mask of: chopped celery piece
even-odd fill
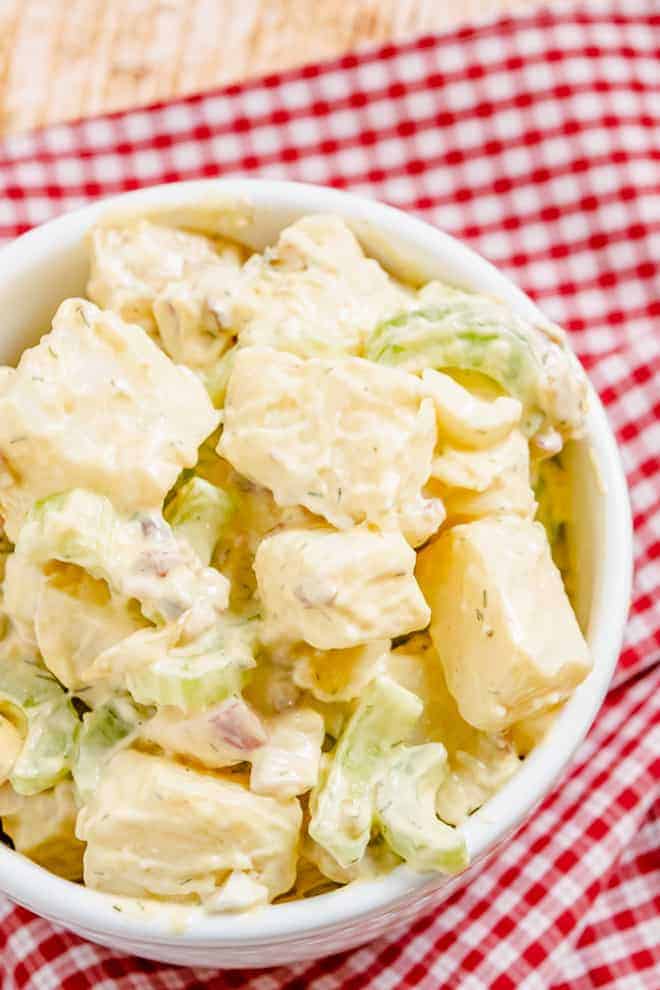
[[[215,703],[234,693],[239,693],[246,682],[246,669],[238,667],[224,655],[218,663],[218,654],[197,655],[188,658],[170,657],[146,669],[128,673],[126,679],[127,687],[135,699],[144,704],[172,705],[186,711]]]
[[[584,377],[576,360],[562,341],[560,333],[553,328],[551,337],[543,328],[534,326],[492,299],[449,287],[442,287],[442,292],[432,301],[383,322],[373,332],[366,345],[366,356],[371,360],[417,373],[429,368],[477,371],[493,379],[524,405],[524,431],[531,436],[541,428],[554,427],[567,436],[580,428],[584,412],[585,392]]]
[[[70,771],[79,722],[71,701],[59,684],[46,670],[29,661],[1,659],[0,664],[0,706],[9,717],[18,717],[25,737],[21,751],[13,766],[9,779],[13,787],[19,794],[26,795],[38,793],[52,786]]]
[[[77,791],[84,804],[96,789],[104,765],[118,749],[129,744],[143,723],[153,714],[152,710],[136,706],[129,697],[118,695],[83,717],[82,725],[78,737],[75,757],[72,770]]]
[[[469,859],[464,838],[461,831],[438,820],[435,809],[436,793],[447,772],[447,756],[445,748],[440,743],[429,743],[417,746],[398,746],[387,759],[387,767],[375,790],[376,821],[388,845],[398,855],[412,868],[420,871],[435,870],[445,873],[457,873],[468,865]]]
[[[20,532],[15,553],[35,564],[43,564],[52,559],[78,565],[96,578],[105,580],[113,592],[125,598],[139,600],[144,616],[157,623],[175,620],[193,607],[208,627],[217,613],[226,607],[228,599],[228,582],[215,569],[203,567],[190,545],[177,538],[159,512],[141,513],[125,518],[117,513],[109,499],[88,491],[78,489],[50,497],[36,504]]]
[[[335,750],[322,770],[320,782],[312,793],[311,805],[312,815],[309,827],[309,835],[333,856],[340,865],[345,868],[360,860],[369,842],[374,810],[374,789],[382,764],[392,747],[408,738],[422,712],[423,704],[416,696],[387,677],[381,675],[365,688],[357,708],[344,729]]]
[[[180,624],[141,630],[102,653],[88,673],[90,679],[112,678],[116,682],[121,681],[138,704],[173,705],[185,711],[211,705],[241,690],[254,663],[254,649],[259,625],[257,617],[250,619],[225,613],[218,616],[215,625],[198,636],[187,638]]]
[[[176,536],[182,536],[188,541],[204,566],[208,566],[212,558],[213,552],[222,532],[229,522],[236,508],[234,499],[219,487],[199,477],[193,476],[182,485],[168,504],[165,513],[165,518],[172,528]]]

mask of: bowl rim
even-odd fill
[[[200,909],[186,909],[187,923],[182,924],[180,912],[166,905],[154,911],[118,910],[127,901],[62,880],[0,844],[0,890],[15,902],[55,922],[110,940],[129,937],[150,946],[268,946],[358,923],[362,919],[452,884],[452,879],[415,874],[403,865],[381,878],[352,884],[311,899],[281,903],[244,915],[207,915]],[[603,495],[605,521],[601,568],[595,577],[588,637],[595,662],[593,671],[572,696],[547,736],[506,785],[463,826],[472,860],[483,857],[517,829],[558,780],[587,733],[603,701],[616,666],[628,611],[632,576],[632,526],[627,487],[616,442],[601,402],[590,384],[586,434],[606,490]],[[154,186],[105,198],[40,225],[0,249],[0,263],[3,281],[78,241],[98,218],[114,208],[149,209],[199,205],[210,194],[250,203],[252,209],[289,209],[296,213],[335,213],[354,224],[365,224],[387,237],[395,237],[441,266],[441,256],[448,256],[472,287],[496,295],[526,318],[546,320],[532,301],[500,271],[461,242],[417,217],[373,200],[328,187],[270,179],[219,178]]]

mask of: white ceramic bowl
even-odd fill
[[[592,390],[586,438],[572,449],[575,509],[579,525],[573,532],[579,565],[578,612],[596,663],[592,673],[573,695],[550,732],[507,785],[464,826],[473,865],[458,878],[414,874],[402,866],[383,879],[357,884],[308,900],[277,905],[245,916],[204,916],[199,912],[115,910],[116,899],[59,879],[0,845],[0,890],[21,905],[92,940],[134,954],[174,963],[218,967],[266,966],[316,958],[350,948],[400,928],[468,882],[487,856],[513,833],[557,781],[589,729],[606,693],[617,659],[628,608],[631,573],[631,525],[626,486],[615,441],[600,403]],[[237,179],[202,181],[155,187],[103,201],[54,220],[22,236],[0,252],[1,363],[11,362],[46,330],[60,300],[84,291],[87,263],[86,232],[107,209],[134,211],[164,210],[172,220],[189,220],[196,207],[198,225],[208,220],[207,210],[224,206],[226,232],[258,250],[274,240],[281,228],[305,214],[328,211],[346,218],[367,249],[394,273],[416,281],[438,278],[498,296],[525,317],[539,318],[534,304],[502,274],[460,242],[413,217],[380,204],[326,188],[282,182]]]

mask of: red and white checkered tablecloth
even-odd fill
[[[418,214],[463,239],[507,272],[567,329],[604,401],[620,443],[631,491],[636,535],[636,572],[632,612],[614,686],[571,771],[526,826],[474,880],[433,914],[419,919],[405,937],[289,969],[219,973],[183,969],[126,957],[83,942],[0,898],[0,965],[2,990],[247,988],[251,990],[359,990],[401,987],[513,990],[660,989],[660,185],[660,9],[656,0],[622,0],[618,3],[559,7],[353,55],[218,92],[8,139],[0,147],[0,237],[5,239],[96,197],[162,181],[240,173],[327,183],[381,199]]]

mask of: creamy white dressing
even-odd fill
[[[461,824],[506,782],[543,735],[557,708],[589,671],[590,659],[557,569],[566,514],[565,479],[552,457],[581,428],[585,378],[557,328],[528,326],[498,302],[435,282],[416,289],[392,278],[338,217],[309,216],[294,223],[260,254],[215,235],[241,235],[238,212],[199,209],[183,216],[113,217],[92,233],[88,298],[63,301],[50,332],[11,369],[0,369],[0,509],[3,518],[0,653],[0,818],[17,849],[45,868],[112,895],[116,911],[169,914],[183,928],[198,911],[236,913],[382,874],[404,860],[413,869],[455,872],[468,864]]]

